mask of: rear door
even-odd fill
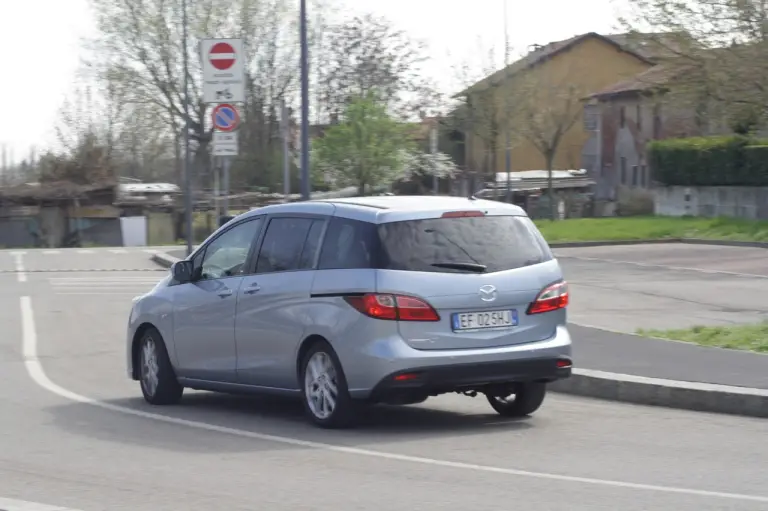
[[[413,348],[426,350],[464,349],[504,346],[546,339],[553,334],[557,325],[565,321],[564,311],[527,316],[526,310],[543,288],[562,278],[559,266],[536,228],[527,216],[481,215],[410,220],[381,224],[378,229],[384,259],[377,280],[378,293],[409,294],[424,298],[438,311],[440,322],[399,322],[400,333]]]

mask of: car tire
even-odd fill
[[[181,399],[184,388],[178,382],[165,345],[161,335],[155,328],[149,328],[142,335],[139,341],[137,361],[140,385],[144,399],[149,403],[155,405],[170,405],[178,403]]]
[[[514,392],[504,397],[491,394],[486,394],[487,400],[494,410],[499,414],[506,417],[523,417],[532,414],[540,407],[544,400],[546,393],[546,384],[538,382],[516,383]]]
[[[323,428],[335,429],[348,427],[353,425],[358,417],[358,406],[350,396],[345,376],[340,362],[333,348],[326,342],[316,342],[307,352],[302,359],[300,367],[300,385],[305,413],[311,422]]]

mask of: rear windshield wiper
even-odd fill
[[[484,265],[475,263],[451,262],[439,262],[435,263],[432,263],[431,266],[441,268],[461,270],[465,270],[480,273],[485,272],[488,266]]]

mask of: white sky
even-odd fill
[[[507,25],[513,60],[531,44],[543,44],[590,31],[609,33],[616,30],[615,11],[612,0],[539,0],[535,2],[496,0],[338,0],[349,6],[351,11],[372,12],[390,19],[396,26],[428,44],[430,59],[426,69],[446,90],[457,87],[455,66],[468,61],[480,69],[486,65],[488,49],[495,48],[499,66],[503,62],[504,30],[504,1],[507,1]],[[24,159],[32,146],[44,148],[56,142],[53,130],[61,103],[73,89],[82,54],[81,40],[93,36],[95,31],[87,0],[24,0],[4,2],[0,25],[0,47],[8,49],[0,58],[3,78],[0,82],[0,96],[3,100],[0,144],[10,148],[16,161]],[[18,20],[35,20],[31,25]]]

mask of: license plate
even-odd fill
[[[470,312],[466,313],[456,313],[452,315],[452,327],[454,331],[478,330],[487,329],[507,328],[517,326],[518,322],[518,315],[516,310],[499,310],[495,311]]]

